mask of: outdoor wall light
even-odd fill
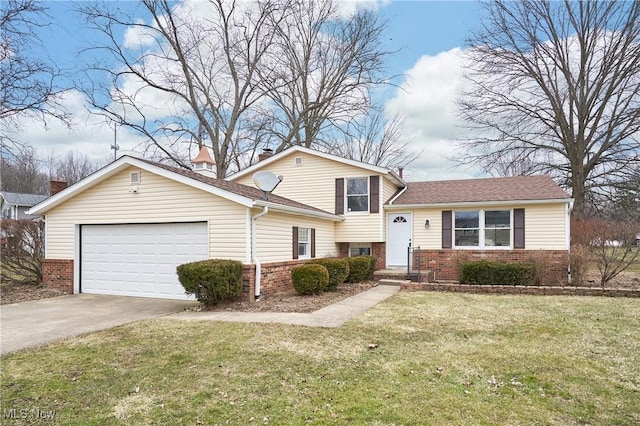
[[[425,222],[425,229],[428,229],[430,225],[430,223],[429,219],[426,219]]]

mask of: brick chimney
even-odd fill
[[[50,179],[50,194],[48,195],[52,196],[58,193],[67,188],[68,184],[65,180],[52,179],[51,181]]]
[[[263,150],[263,151],[258,157],[258,161],[260,162],[272,156],[273,154],[273,150],[269,148],[267,148]]]
[[[403,167],[398,167],[398,175],[402,180],[403,178]]]

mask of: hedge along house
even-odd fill
[[[68,291],[164,298],[186,298],[174,270],[181,263],[209,258],[235,259],[244,263],[244,293],[251,298],[291,290],[290,268],[314,257],[372,254],[378,258],[377,268],[406,269],[410,261],[436,272],[438,279],[455,279],[453,267],[457,252],[480,258],[499,258],[517,262],[541,252],[551,260],[554,272],[549,279],[566,279],[568,247],[570,198],[547,176],[410,183],[391,170],[296,146],[276,155],[261,155],[259,162],[225,180],[213,178],[213,161],[204,149],[194,161],[193,172],[126,156],[32,208],[31,213],[46,215],[46,247],[43,275],[45,283]],[[285,178],[268,198],[254,185],[253,174],[259,171],[268,171]],[[407,256],[409,245],[417,250],[412,259]]]
[[[211,258],[233,259],[244,263],[243,291],[249,298],[290,289],[289,270],[293,266],[317,254],[336,253],[334,222],[343,221],[340,216],[273,194],[267,196],[259,189],[211,177],[210,156],[197,157],[193,172],[127,156],[121,158],[33,208],[31,213],[44,214],[46,222],[46,249],[43,271],[44,283],[71,292],[181,299],[187,298],[176,276],[176,266],[187,262]]]

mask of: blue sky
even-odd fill
[[[386,1],[378,4],[377,11],[388,23],[386,38],[387,48],[398,51],[386,66],[389,74],[398,76],[394,81],[401,88],[385,91],[388,111],[408,115],[408,139],[413,150],[424,153],[407,168],[407,176],[420,180],[469,177],[478,173],[457,169],[446,159],[452,152],[452,141],[456,135],[454,120],[451,116],[455,90],[459,88],[456,55],[463,46],[469,31],[478,21],[479,3],[471,1]],[[83,106],[81,97],[77,94],[66,101],[80,114],[71,132],[52,123],[47,131],[41,124],[27,123],[23,129],[23,137],[44,153],[64,154],[69,149],[85,152],[93,158],[103,160],[113,154],[108,150],[114,136],[104,126],[82,117]],[[65,1],[48,1],[47,6],[54,23],[41,32],[42,48],[38,50],[68,72],[69,78],[78,79],[80,75],[77,71],[81,65],[78,59],[79,50],[92,44],[95,35],[74,12],[74,3]],[[119,2],[121,7],[132,11],[139,7],[138,2]],[[120,135],[119,142],[123,149],[121,153],[127,153],[127,135]]]

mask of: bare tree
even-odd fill
[[[70,185],[77,182],[93,173],[100,167],[99,163],[94,162],[85,154],[68,151],[65,157],[57,158],[53,157],[53,163],[49,168],[50,178],[60,179],[65,181]]]
[[[217,177],[224,177],[235,155],[242,151],[241,144],[249,137],[244,130],[259,118],[251,109],[263,96],[257,78],[257,71],[275,36],[275,27],[282,20],[287,8],[285,1],[268,1],[249,4],[234,1],[214,0],[207,3],[194,3],[205,10],[192,11],[187,3],[177,5],[167,0],[141,2],[152,23],[146,23],[133,17],[124,17],[104,6],[90,4],[81,10],[95,28],[104,34],[109,43],[99,48],[108,51],[119,67],[94,65],[93,70],[110,75],[109,84],[101,87],[93,86],[86,92],[90,95],[91,106],[110,120],[131,128],[146,136],[149,142],[148,148],[184,167],[189,167],[189,151],[184,149],[183,142],[211,146],[217,166]],[[121,46],[119,31],[126,29],[129,34],[139,35],[140,46]],[[159,111],[153,103],[162,94],[167,98],[162,107],[167,111]],[[106,95],[109,102],[100,101]]]
[[[486,19],[479,31],[471,36],[467,76],[472,87],[460,101],[461,114],[474,130],[474,137],[461,143],[466,153],[464,162],[480,165],[486,170],[515,161],[526,162],[526,173],[543,172],[552,174],[566,187],[571,189],[575,202],[572,215],[576,218],[586,217],[589,195],[627,180],[627,175],[640,160],[640,2],[609,1],[553,2],[541,0],[526,0],[515,2],[497,0],[485,4]]]
[[[44,256],[44,221],[39,220],[35,221],[26,219],[16,220],[6,220],[0,220],[0,231],[2,235],[2,268],[0,268],[0,281],[4,283],[40,285],[42,281],[41,261]]]
[[[355,116],[367,114],[371,107],[369,89],[386,82],[382,75],[385,61],[392,53],[383,49],[381,39],[386,23],[379,19],[375,11],[360,8],[352,16],[340,16],[335,1],[317,1],[299,0],[291,3],[288,16],[277,26],[278,32],[277,43],[270,53],[272,59],[267,65],[268,75],[260,76],[272,105],[270,112],[272,121],[269,129],[278,153],[294,144],[309,147],[327,147],[332,145],[336,138],[344,134]]]
[[[397,115],[390,120],[386,121],[383,110],[378,109],[372,111],[360,120],[353,120],[348,128],[343,140],[338,141],[331,145],[330,151],[342,157],[393,169],[407,166],[423,153],[409,152],[409,142],[403,142],[404,136],[405,118]]]
[[[149,15],[148,23],[131,16],[125,17],[109,9],[109,5],[88,5],[81,9],[92,25],[106,36],[107,43],[99,48],[108,52],[117,65],[96,63],[91,70],[93,86],[87,88],[93,110],[120,125],[129,127],[146,136],[148,152],[187,168],[193,151],[187,149],[206,145],[212,149],[218,177],[225,177],[230,169],[245,167],[255,161],[258,148],[275,145],[277,152],[294,144],[324,149],[348,131],[353,118],[366,114],[371,106],[368,91],[373,85],[382,84],[381,70],[388,53],[382,50],[380,40],[384,25],[372,11],[361,10],[349,18],[338,15],[335,2],[314,0],[269,0],[262,2],[243,2],[216,0],[180,3],[147,0],[142,2],[144,12]],[[97,83],[106,73],[109,77],[108,83],[102,86]],[[120,42],[120,31],[125,32],[125,44]]]
[[[31,48],[41,42],[35,34],[36,29],[46,26],[48,18],[43,3],[33,0],[4,0],[0,9],[0,151],[3,155],[16,154],[22,144],[10,135],[19,127],[21,117],[38,117],[46,124],[46,119],[53,118],[61,121],[69,125],[69,116],[60,103],[60,97],[65,89],[58,86],[60,71],[51,63],[32,54]]]
[[[0,186],[3,191],[21,193],[47,195],[49,191],[49,184],[47,175],[41,169],[41,162],[36,151],[31,146],[25,145],[21,149],[17,154],[2,156],[0,159]]]
[[[580,220],[572,222],[572,247],[586,247],[590,255],[590,259],[598,270],[600,274],[600,284],[603,288],[612,280],[640,260],[640,248],[636,243],[637,236],[640,232],[640,224],[636,221],[619,222],[595,220]]]

